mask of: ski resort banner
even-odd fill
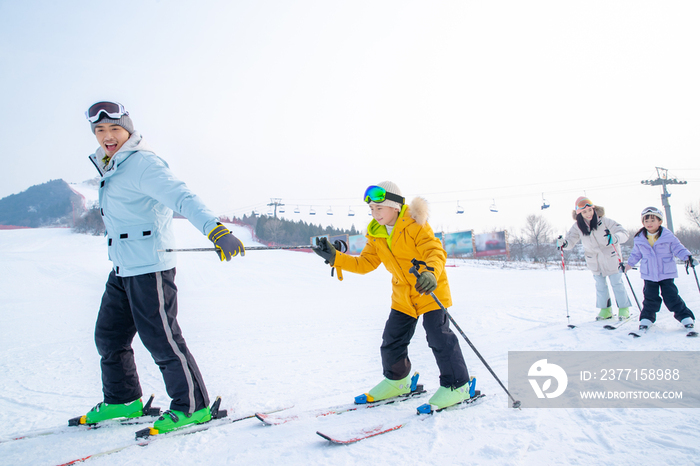
[[[498,232],[494,232],[475,235],[475,257],[480,257],[502,255],[508,255],[507,237],[505,231]]]
[[[348,243],[348,254],[353,255],[359,255],[363,249],[367,242],[367,238],[363,235],[355,235],[349,236]]]
[[[449,257],[461,257],[471,255],[474,253],[473,237],[473,230],[466,231],[443,234],[443,246]]]
[[[322,235],[312,236],[310,239],[310,244],[315,246],[316,242],[316,238],[320,238],[324,237],[328,239],[328,241],[332,244],[339,240],[347,244],[349,249],[349,235],[345,234],[339,235]]]
[[[700,408],[700,367],[697,363],[698,352],[688,351],[517,351],[508,353],[508,387],[513,396],[521,401],[521,408]]]

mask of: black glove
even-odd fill
[[[618,242],[617,236],[611,233],[609,229],[606,228],[605,231],[605,235],[604,235],[607,239],[607,245],[609,246],[613,244],[617,244]]]
[[[689,255],[687,259],[685,261],[686,268],[686,272],[688,272],[688,268],[695,268],[695,267],[698,263],[693,257],[692,255]]]
[[[564,249],[568,244],[567,240],[563,239],[564,238],[560,235],[557,239],[557,245],[558,243],[557,249],[560,250]]]
[[[326,237],[317,238],[316,239],[316,247],[313,248],[314,252],[325,260],[325,262],[333,266],[335,261],[336,251],[335,247],[330,243]]]
[[[417,279],[415,287],[418,292],[422,294],[428,294],[434,291],[437,287],[437,279],[433,273],[428,271],[423,271]]]
[[[209,233],[208,238],[213,242],[216,247],[216,252],[221,261],[230,261],[232,257],[236,257],[240,252],[241,256],[245,256],[245,249],[243,243],[230,232],[225,226],[218,222],[216,227]]]
[[[618,266],[619,270],[623,273],[627,273],[625,271],[625,266],[624,262],[620,261]]]

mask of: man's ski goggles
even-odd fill
[[[588,198],[584,198],[577,202],[575,209],[578,210],[582,210],[586,208],[587,207],[592,207],[594,206],[592,202]]]
[[[378,186],[369,186],[365,192],[364,197],[364,201],[369,204],[370,202],[381,203],[387,200],[397,202],[402,205],[404,204],[404,198],[395,194],[388,192],[383,188]]]
[[[118,119],[125,115],[129,115],[122,104],[117,102],[101,101],[103,102],[98,102],[92,105],[85,114],[87,119],[92,123],[97,122],[102,116],[104,114],[110,118],[114,119]]]

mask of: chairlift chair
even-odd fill
[[[353,217],[351,216],[355,216],[355,215],[354,211],[350,208],[349,207],[348,216]]]
[[[489,209],[492,212],[498,212],[498,211],[497,207],[495,203],[495,198]]]
[[[542,203],[541,210],[542,210],[546,209],[550,207],[550,205],[546,200],[544,197],[544,192],[542,195]]]
[[[294,209],[294,213],[297,214],[301,213],[300,212],[300,210],[298,206]]]
[[[330,206],[329,209],[327,211],[327,215],[332,216],[333,214],[332,208]]]
[[[464,212],[464,208],[459,205],[459,201],[458,201],[456,213],[459,214],[463,214]]]
[[[312,208],[314,207],[311,207],[309,213],[309,215],[316,215],[316,213],[314,209]]]

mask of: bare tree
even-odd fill
[[[695,226],[700,227],[700,201],[696,205],[691,204],[686,207],[686,213],[687,217]]]
[[[537,262],[544,262],[554,256],[554,252],[556,252],[556,248],[553,244],[554,238],[554,229],[544,217],[540,215],[531,214],[526,219],[526,225],[522,230],[522,235],[532,246],[532,257]]]
[[[276,218],[272,218],[267,221],[264,226],[267,237],[271,239],[272,242],[278,243],[282,237],[283,229],[282,221]]]

